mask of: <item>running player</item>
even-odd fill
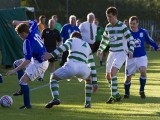
[[[22,39],[24,41],[23,45],[23,49],[24,57],[26,59],[20,60],[22,64],[20,64],[15,68],[13,70],[9,70],[6,74],[6,75],[10,75],[19,71],[24,68],[26,68],[26,70],[24,74],[20,79],[19,83],[21,87],[21,89],[23,93],[23,97],[24,105],[19,108],[20,109],[28,109],[32,108],[31,104],[30,103],[30,99],[28,81],[33,81],[41,74],[45,72],[48,67],[48,61],[43,61],[42,58],[41,58],[44,53],[45,51],[46,53],[46,48],[45,48],[42,40],[39,34],[37,23],[38,22],[32,21],[13,21],[13,25],[17,25],[15,29],[17,33]],[[31,61],[32,57],[34,59]],[[17,61],[18,63],[20,62],[18,61]]]

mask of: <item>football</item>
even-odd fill
[[[1,97],[0,101],[0,105],[5,108],[9,108],[13,103],[13,101],[12,97],[8,95],[5,95]]]

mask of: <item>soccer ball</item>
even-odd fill
[[[6,108],[10,107],[13,103],[13,101],[12,97],[8,95],[5,95],[1,97],[0,102],[1,106],[5,108]]]

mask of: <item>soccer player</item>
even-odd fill
[[[28,109],[32,108],[30,101],[30,99],[28,81],[33,81],[41,74],[45,72],[48,67],[48,61],[43,61],[42,58],[41,58],[44,53],[45,51],[46,53],[46,48],[45,48],[42,40],[39,34],[37,23],[38,22],[32,21],[13,21],[13,25],[17,25],[15,29],[17,33],[22,39],[24,41],[23,46],[24,59],[19,61],[22,63],[12,70],[9,70],[6,74],[6,75],[10,75],[19,71],[24,68],[26,68],[24,75],[21,77],[19,83],[23,92],[23,97],[24,105],[19,108],[20,109]],[[32,57],[34,59],[31,61]],[[17,61],[18,63],[20,62],[18,61]]]
[[[110,83],[111,91],[111,96],[108,101],[105,102],[109,104],[122,100],[118,90],[118,84],[117,73],[125,61],[127,57],[127,54],[129,54],[129,58],[132,58],[133,53],[134,49],[134,41],[132,36],[131,33],[126,25],[122,22],[118,20],[117,19],[118,12],[116,8],[114,7],[109,7],[106,12],[106,15],[109,23],[106,25],[105,32],[104,32],[100,46],[97,52],[98,56],[100,56],[108,44],[110,45],[109,53],[106,64],[106,77],[109,83]],[[129,46],[129,50],[127,44],[127,42]]]
[[[140,79],[140,86],[139,93],[141,98],[145,98],[146,96],[144,90],[147,78],[146,71],[147,73],[147,66],[148,62],[145,49],[145,42],[146,42],[154,48],[154,50],[158,50],[158,46],[154,41],[149,35],[147,31],[145,29],[138,27],[139,25],[139,20],[137,16],[131,16],[129,20],[129,25],[132,36],[133,35],[135,42],[134,48],[135,48],[132,59],[128,59],[126,63],[126,74],[124,86],[125,90],[125,93],[124,98],[129,98],[130,94],[131,79],[132,75],[134,75],[135,74],[137,69],[139,70],[140,74],[139,81]]]
[[[53,98],[45,107],[48,108],[50,108],[55,105],[59,105],[60,103],[59,94],[58,87],[59,89],[58,81],[65,79],[72,78],[70,77],[76,76],[81,79],[82,79],[86,80],[85,89],[86,89],[85,92],[86,95],[85,100],[85,108],[91,108],[91,100],[92,86],[93,88],[93,92],[97,92],[96,91],[98,87],[97,82],[97,77],[96,72],[94,59],[92,53],[92,51],[88,43],[82,40],[82,37],[80,33],[75,31],[71,34],[71,38],[66,41],[65,43],[55,50],[54,51],[51,55],[51,53],[47,53],[44,55],[44,59],[46,60],[56,56],[62,52],[69,50],[70,53],[68,57],[67,61],[64,66],[63,66],[55,71],[53,75],[51,82],[50,80],[50,85],[51,91]]]

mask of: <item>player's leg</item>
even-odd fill
[[[20,109],[28,109],[32,108],[32,107],[30,103],[30,93],[29,95],[30,91],[29,93],[29,88],[28,84],[29,78],[27,74],[25,72],[24,74],[21,78],[19,82],[19,83],[21,87],[22,92],[23,90],[23,95],[24,105],[19,108]]]
[[[91,77],[90,77],[86,79],[85,84],[85,108],[91,108],[91,96],[93,87],[91,79]]]
[[[16,68],[23,62],[23,59],[18,60],[14,61],[13,65],[15,69]],[[20,80],[24,73],[23,69],[22,69],[18,71],[17,72],[18,80]]]
[[[111,71],[111,96],[108,101],[105,102],[109,104],[110,104],[114,102],[122,100],[121,99],[121,97],[118,90],[118,84],[117,73],[125,61],[127,56],[125,52],[116,52],[118,53],[113,53],[113,61]]]
[[[57,60],[57,58],[52,58],[50,59],[49,60],[49,69],[50,75],[50,79],[52,79],[53,74],[55,70],[55,63]]]
[[[140,79],[139,77],[140,83],[140,90],[139,91],[141,98],[145,98],[146,96],[144,90],[146,83],[147,77],[146,73],[147,71],[147,67],[148,61],[147,56],[142,56],[144,57],[137,58],[137,62],[136,62],[140,72]]]
[[[28,83],[29,79],[30,81],[34,81],[38,76],[39,78],[39,75],[45,72],[48,67],[48,61],[47,61],[40,63],[37,61],[33,61],[35,62],[30,62],[30,63],[26,68],[26,70],[24,74],[21,78],[20,82],[19,83],[23,92],[23,98],[24,104],[21,108],[20,106],[20,109],[27,109],[31,108],[30,99],[30,94],[29,96],[30,92]]]
[[[91,97],[93,90],[92,91],[93,87],[92,80],[93,79],[95,78],[92,78],[90,74],[91,72],[91,71],[87,64],[83,63],[80,63],[76,65],[78,66],[77,69],[77,74],[76,75],[77,77],[85,80],[85,106],[83,107],[87,108],[91,108]],[[93,71],[95,68],[92,67]]]
[[[59,93],[59,86],[58,81],[61,80],[59,77],[54,74],[53,75],[51,80],[50,78],[50,88],[53,99],[48,103],[44,106],[47,108],[51,108],[55,105],[59,105],[60,104]]]
[[[68,61],[64,66],[60,68],[55,71],[51,80],[50,81],[50,85],[51,93],[53,98],[50,102],[45,105],[46,108],[51,108],[55,105],[59,105],[60,104],[59,93],[59,88],[58,81],[61,80],[69,78],[75,75],[75,72],[73,68],[71,67],[74,67],[73,62],[71,64],[71,61]]]
[[[25,60],[22,59],[14,61],[13,65],[14,67],[15,68],[19,66],[19,65]],[[23,69],[22,69],[18,71],[17,72],[18,80],[20,80],[24,73]],[[13,96],[18,96],[23,94],[23,93],[21,89],[19,90],[14,93],[13,92]]]
[[[125,92],[124,97],[125,99],[129,98],[130,94],[131,80],[132,74],[133,76],[136,72],[137,67],[136,62],[135,63],[136,58],[131,58],[133,59],[128,59],[126,60],[125,69],[125,77],[124,86]]]
[[[147,67],[143,66],[139,68],[140,72],[140,79],[139,77],[140,83],[140,90],[139,90],[141,98],[146,98],[144,90],[146,83],[147,78],[146,75],[146,68]]]
[[[130,94],[130,90],[131,82],[131,77],[133,76],[126,76],[124,84],[125,94],[124,95],[124,99],[125,99],[129,98]]]
[[[111,96],[108,101],[105,102],[109,104],[110,104],[114,102],[122,100],[121,99],[121,97],[118,91],[118,84],[117,73],[119,69],[113,66],[111,70]]]

